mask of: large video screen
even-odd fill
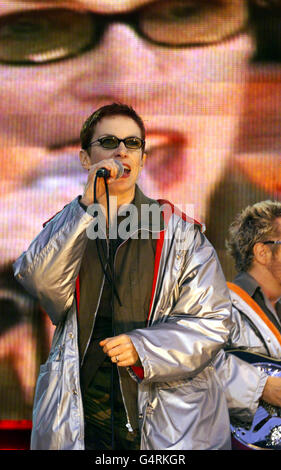
[[[225,249],[228,227],[237,212],[248,205],[265,199],[280,200],[281,152],[280,126],[281,122],[281,30],[280,26],[281,6],[279,1],[213,0],[76,0],[69,1],[34,0],[0,1],[0,167],[1,175],[0,218],[1,275],[0,280],[0,420],[31,420],[34,391],[39,365],[46,359],[51,343],[54,327],[37,302],[13,278],[12,264],[42,228],[42,224],[83,191],[87,176],[79,161],[79,134],[84,121],[97,107],[114,102],[130,104],[142,117],[146,127],[146,162],[138,184],[149,197],[167,199],[184,209],[192,206],[192,216],[206,225],[206,234],[217,251],[227,280],[231,280],[235,273],[233,264]]]

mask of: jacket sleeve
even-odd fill
[[[209,364],[221,348],[226,344],[231,326],[231,308],[228,289],[215,250],[201,232],[197,231],[186,252],[184,265],[175,283],[170,284],[170,294],[166,288],[165,296],[174,299],[170,308],[168,315],[160,317],[158,321],[148,328],[135,330],[128,333],[139,355],[143,368],[144,376],[142,381],[163,381],[176,380],[195,376]],[[174,266],[170,268],[168,263],[164,276],[170,276]],[[173,252],[173,258],[168,261],[174,265],[176,258]]]
[[[87,229],[93,220],[92,216],[85,212],[78,202],[77,198],[69,204],[50,221],[33,241],[29,247],[16,261],[13,266],[15,277],[24,287],[30,294],[39,300],[40,304],[50,317],[53,323],[57,324],[63,319],[65,314],[73,303],[75,291],[75,285],[87,239]]]
[[[260,368],[250,364],[244,361],[230,353],[228,355],[225,351],[221,350],[216,357],[213,363],[225,394],[231,420],[238,420],[244,423],[251,423],[253,417],[257,410],[262,393],[268,377],[266,373]]]

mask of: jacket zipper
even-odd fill
[[[122,399],[125,410],[127,421],[127,422],[126,426],[129,432],[133,432],[133,430],[132,425],[131,425],[125,400],[122,385],[122,381],[118,367],[117,366],[117,370],[119,379],[120,389],[122,397]],[[129,240],[127,239],[118,246],[115,253],[114,257],[113,266],[114,271],[115,271],[116,261],[116,257],[120,247],[124,245],[124,244]],[[139,229],[135,231],[131,236],[138,232]],[[114,298],[113,301],[114,303]]]
[[[130,422],[130,421],[126,404],[122,387],[122,379],[120,375],[118,367],[117,368],[119,378],[120,388],[120,389],[125,410],[127,419],[127,423],[126,426],[129,432],[133,432],[133,428]],[[129,239],[127,239],[118,246],[114,257],[114,265],[113,267],[115,271],[116,257],[119,250],[128,240]],[[139,228],[133,232],[130,236],[130,238],[134,235],[139,231],[145,229],[141,229]]]
[[[122,379],[120,375],[118,367],[117,367],[119,379],[120,387],[120,389],[125,410],[127,419],[128,422],[127,422],[126,426],[129,431],[129,432],[133,432],[133,429],[131,424],[130,421],[126,405],[123,391],[122,386]],[[128,240],[127,238],[126,240],[119,245],[115,253],[114,260],[114,269],[115,271],[115,267],[116,257],[119,250]],[[152,232],[152,230],[144,228],[139,228],[133,232],[130,236],[130,238],[138,232],[142,230],[146,230],[150,232]]]

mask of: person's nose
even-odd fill
[[[153,60],[153,56],[142,39],[136,33],[130,26],[122,23],[113,23],[107,26],[100,43],[88,53],[84,55],[84,59],[81,63],[82,67],[72,80],[69,85],[69,89],[72,94],[81,101],[88,101],[95,97],[115,97],[118,101],[136,96],[136,85],[148,79],[148,71],[152,69]]]
[[[127,156],[128,151],[125,145],[125,143],[121,141],[115,151],[115,157],[118,157],[123,158]]]

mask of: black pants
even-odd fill
[[[139,431],[129,432],[126,426],[127,422],[127,418],[121,396],[119,384],[118,376],[112,377],[112,371],[115,371],[115,367],[110,360],[106,360],[96,373],[86,392],[83,393],[83,400],[85,424],[85,446],[86,450],[138,450],[140,447],[140,438]],[[114,385],[112,390],[112,379]],[[112,409],[113,411],[113,420],[112,417]]]

